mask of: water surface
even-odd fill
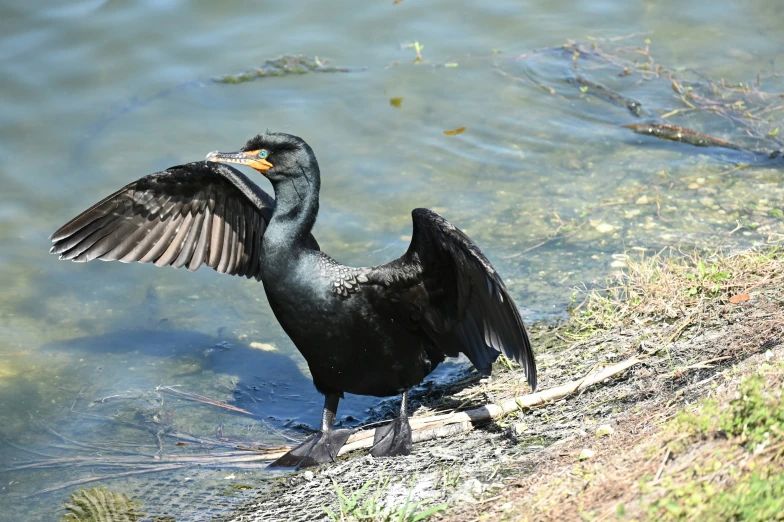
[[[784,15],[777,0],[744,3],[697,1],[496,1],[488,3],[447,0],[390,2],[216,2],[90,0],[81,2],[38,2],[34,9],[7,0],[0,7],[0,87],[0,387],[0,460],[3,470],[42,459],[132,455],[206,454],[244,443],[282,443],[318,422],[321,399],[311,386],[306,366],[273,318],[260,284],[201,270],[195,272],[113,263],[63,264],[47,254],[50,232],[97,200],[142,175],[203,157],[209,150],[235,150],[254,134],[267,129],[300,135],[314,147],[323,175],[321,212],[315,233],[324,250],[345,264],[379,264],[400,255],[409,244],[411,208],[429,206],[472,235],[498,269],[528,321],[562,315],[577,285],[603,280],[631,249],[735,247],[780,240],[784,231],[774,211],[782,207],[781,169],[774,166],[733,170],[742,160],[721,151],[700,151],[631,134],[618,125],[635,121],[629,112],[568,86],[569,60],[553,57],[531,62],[513,59],[525,52],[578,39],[629,36],[629,45],[641,47],[647,37],[658,61],[672,68],[696,69],[708,79],[750,82],[762,71],[765,91],[784,93],[779,77]],[[191,517],[195,500],[229,503],[223,484],[262,479],[262,470],[189,468],[96,482],[135,495],[151,514],[171,508],[179,521]],[[31,513],[28,520],[55,520],[77,484],[25,500],[41,489],[138,468],[73,466],[3,472],[0,519],[24,505]],[[351,73],[289,75],[233,85],[211,83],[212,77],[240,72],[281,55],[297,53],[353,68]],[[669,89],[598,70],[595,79],[655,108],[674,103]],[[249,416],[178,399],[160,391],[167,386],[230,403],[254,413]],[[377,400],[352,396],[342,402],[339,417],[346,424],[358,423]],[[177,446],[167,432],[214,440],[215,447]],[[695,119],[680,121],[725,136],[734,130]],[[414,40],[423,45],[423,63],[415,64]],[[555,87],[557,95],[509,75]],[[576,231],[546,242],[563,225]],[[465,126],[467,131],[452,137],[442,132]]]

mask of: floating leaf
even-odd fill
[[[452,136],[460,134],[466,130],[466,127],[463,126],[453,130],[447,130],[443,131],[445,135]]]
[[[412,43],[404,45],[403,48],[413,48],[416,54],[416,58],[413,63],[418,64],[422,62],[423,60],[421,52],[425,47],[417,41],[412,42]]]
[[[402,103],[403,99],[402,97],[394,97],[389,100],[390,103],[393,107],[400,108]]]
[[[751,298],[749,294],[738,294],[729,298],[729,302],[735,304],[747,301]]]
[[[445,63],[444,66],[445,67],[451,68],[458,67],[459,64],[456,62],[447,62],[449,63]]]

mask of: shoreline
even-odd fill
[[[528,330],[536,350],[543,391],[584,378],[595,370],[635,359],[623,372],[535,407],[511,408],[507,414],[482,422],[464,424],[442,437],[415,443],[411,456],[379,460],[356,451],[334,463],[293,473],[265,483],[253,497],[220,521],[313,520],[414,520],[422,519],[447,520],[557,520],[611,516],[621,519],[677,518],[664,500],[683,509],[693,509],[672,490],[669,473],[684,466],[667,435],[680,412],[709,397],[729,403],[748,377],[765,365],[774,367],[764,379],[776,380],[784,373],[784,253],[774,248],[702,257],[678,252],[632,260],[603,287],[587,291],[567,321],[534,325]],[[526,389],[522,369],[511,369],[502,361],[495,364],[493,376],[452,391],[427,394],[411,421],[416,430],[419,418],[447,408],[467,410],[516,398]],[[699,455],[705,445],[721,439],[735,450],[742,445],[729,436],[714,432],[693,437],[680,452]],[[741,473],[736,480],[721,483],[729,488],[746,477]],[[773,431],[771,445],[777,444],[783,434]],[[639,457],[640,452],[655,452],[655,457]],[[651,474],[648,488],[639,486]]]

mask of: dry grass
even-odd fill
[[[780,405],[784,363],[784,254],[779,250],[759,250],[727,255],[715,254],[706,257],[675,252],[640,259],[626,258],[626,268],[614,276],[606,289],[583,289],[583,300],[575,309],[574,320],[553,329],[562,342],[539,356],[547,380],[561,380],[583,368],[636,355],[646,359],[647,365],[631,372],[627,378],[543,410],[544,424],[532,423],[529,415],[523,436],[556,439],[556,443],[518,463],[517,477],[490,506],[463,506],[451,511],[447,520],[671,520],[712,519],[766,520],[771,518],[738,515],[752,496],[758,495],[761,508],[775,509],[775,495],[761,491],[771,483],[767,477],[784,471],[783,452],[784,426],[767,429],[770,440],[764,445],[752,444],[709,420],[723,417],[717,411],[731,411],[739,394],[746,398],[745,379],[750,375],[761,375],[762,389]],[[597,436],[597,426],[607,423],[614,428],[613,435]],[[682,419],[705,419],[689,429]]]
[[[578,334],[610,329],[631,321],[646,323],[683,319],[706,312],[706,304],[727,304],[735,296],[747,295],[761,288],[779,284],[784,280],[784,251],[776,248],[762,251],[748,251],[725,255],[717,252],[707,256],[671,250],[647,258],[642,255],[638,258],[625,255],[626,268],[616,273],[603,289],[587,289],[582,290],[583,299],[573,310],[576,327],[572,332]]]
[[[601,441],[593,441],[598,455],[588,461],[579,462],[575,457],[586,444],[586,440],[579,440],[541,455],[535,464],[536,472],[515,484],[516,490],[487,513],[463,513],[462,519],[531,521],[536,520],[698,520],[774,520],[764,507],[776,500],[762,495],[752,501],[761,516],[738,517],[739,508],[725,499],[738,490],[749,489],[755,473],[764,478],[784,471],[784,433],[772,430],[767,442],[746,447],[742,436],[730,436],[723,430],[685,429],[679,417],[662,424],[661,417],[670,417],[681,408],[674,404],[637,415],[630,415],[616,426],[616,433]],[[720,375],[708,393],[712,399],[708,406],[729,407],[747,378],[762,371],[767,379],[766,388],[772,397],[778,391],[780,404],[780,388],[784,374],[784,349],[780,348],[748,360],[740,367]],[[701,402],[687,413],[692,414],[707,405]],[[775,364],[764,364],[766,359],[776,360]],[[717,499],[723,499],[725,505],[718,504]]]

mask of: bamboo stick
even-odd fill
[[[623,372],[641,362],[636,356],[594,373],[590,372],[583,378],[552,388],[531,394],[520,396],[497,403],[488,404],[475,409],[453,413],[424,417],[410,417],[413,441],[420,442],[453,435],[470,431],[473,427],[493,420],[515,411],[544,405],[564,398],[574,393],[581,391]],[[372,446],[375,429],[358,431],[350,437],[337,455],[341,455],[361,449],[366,449]],[[282,447],[272,452],[264,452],[265,459],[277,459],[292,448]]]

